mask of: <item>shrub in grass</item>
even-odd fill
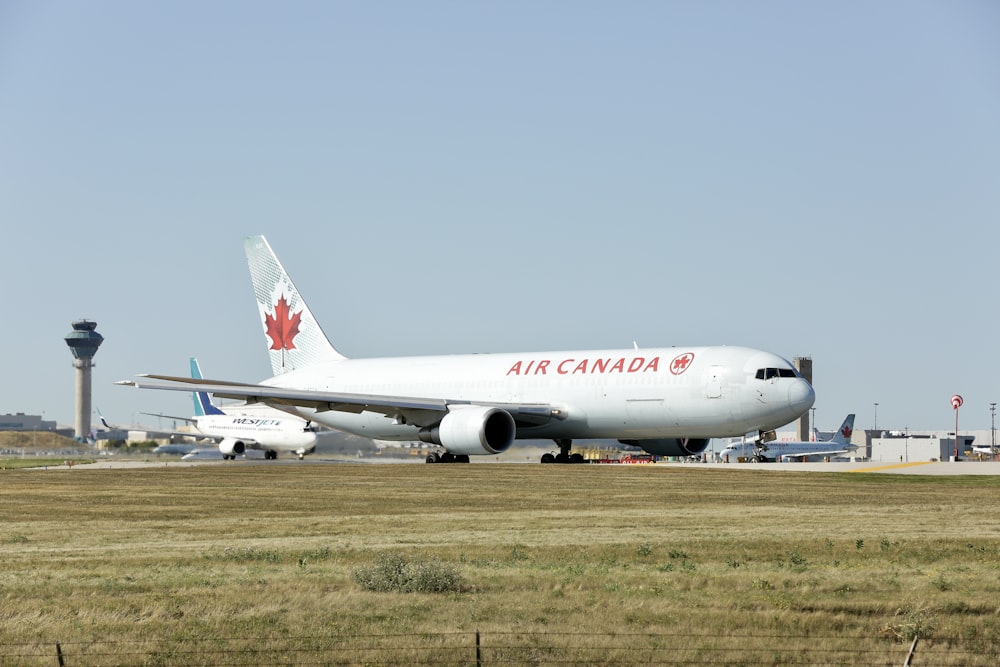
[[[249,547],[244,548],[228,547],[223,551],[223,559],[232,561],[245,562],[258,561],[276,563],[281,561],[281,555],[275,551],[265,550]]]
[[[436,593],[461,591],[463,587],[461,575],[455,567],[436,558],[428,561],[412,560],[398,554],[384,553],[377,555],[374,563],[356,568],[353,572],[353,578],[364,589],[377,592],[403,592]]]

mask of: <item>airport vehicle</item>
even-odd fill
[[[980,446],[978,445],[972,448],[973,453],[978,454],[989,456],[997,456],[999,450],[1000,452],[1000,447],[995,447],[987,445]]]
[[[236,456],[223,455],[219,448],[215,447],[204,448],[203,447],[193,449],[189,452],[181,456],[181,461],[214,461],[236,459]],[[259,450],[247,450],[239,457],[249,459],[260,459],[265,458],[263,452]]]
[[[274,376],[258,384],[149,375],[119,383],[141,388],[209,392],[215,396],[268,404],[348,433],[384,440],[419,440],[441,447],[427,456],[427,462],[468,462],[471,455],[495,455],[508,449],[516,439],[553,439],[560,453],[543,455],[543,462],[583,461],[571,451],[573,439],[612,438],[660,456],[691,456],[704,452],[710,438],[748,435],[755,439],[801,416],[814,404],[814,389],[785,358],[765,351],[737,346],[638,348],[604,350],[474,354],[391,358],[349,359],[333,347],[263,236],[247,237],[245,249]]]
[[[158,446],[152,450],[152,454],[159,455],[185,455],[193,451],[199,447],[199,445],[194,443],[172,443]],[[187,434],[191,436],[196,434]]]
[[[831,440],[806,442],[802,441],[772,441],[750,445],[732,444],[720,451],[718,456],[725,461],[737,461],[740,456],[744,456],[749,451],[748,459],[752,462],[763,462],[793,459],[803,459],[810,456],[829,456],[845,454],[852,448],[851,443],[855,414],[849,414]]]
[[[295,453],[300,459],[316,450],[317,434],[310,421],[263,404],[234,405],[223,408],[215,404],[206,392],[194,391],[195,416],[191,417],[153,415],[191,422],[199,432],[186,434],[195,437],[201,436],[216,441],[223,459],[233,459],[249,450],[263,450],[265,459],[276,459],[280,451]],[[197,359],[192,357],[190,361],[192,380],[202,380],[201,371]],[[191,453],[192,447],[186,453]]]

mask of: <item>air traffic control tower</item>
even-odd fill
[[[85,320],[80,320],[72,323],[73,331],[66,336],[65,340],[75,358],[74,365],[76,369],[76,397],[75,438],[80,439],[88,438],[91,428],[91,370],[93,366],[92,360],[103,340],[103,336],[96,332],[96,322]]]

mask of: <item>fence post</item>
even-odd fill
[[[914,655],[916,645],[919,637],[915,636],[912,642],[906,659],[904,662],[904,667],[910,667],[912,663],[912,659]]]
[[[58,663],[60,667],[64,667],[64,659],[61,650],[61,646],[57,641],[56,648]]]
[[[480,632],[477,627],[475,636],[476,656],[476,666],[481,667],[482,663],[481,662],[480,637]]]

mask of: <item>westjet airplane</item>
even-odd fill
[[[274,376],[258,384],[152,375],[118,383],[143,388],[207,392],[216,396],[266,404],[348,433],[381,440],[419,440],[441,447],[427,457],[427,462],[468,462],[471,455],[496,455],[508,449],[516,439],[554,439],[560,454],[544,454],[542,462],[582,462],[582,456],[571,452],[573,439],[612,438],[660,456],[694,456],[705,450],[711,438],[742,436],[760,439],[773,436],[773,430],[800,417],[814,404],[814,389],[784,357],[747,347],[686,347],[349,359],[333,347],[263,236],[246,238],[245,249]]]
[[[288,452],[296,454],[300,460],[315,450],[317,434],[309,421],[263,404],[225,406],[225,410],[215,405],[206,392],[194,391],[195,414],[193,418],[164,415],[152,415],[187,421],[193,424],[198,432],[185,434],[196,437],[202,436],[218,442],[218,450],[223,459],[234,459],[250,450],[261,450],[265,459],[276,459],[279,452]],[[198,381],[202,379],[200,367],[195,357],[190,359],[192,380]]]
[[[780,460],[801,459],[811,456],[829,456],[845,454],[852,449],[851,438],[856,414],[849,414],[831,440],[810,442],[796,441],[773,441],[751,445],[731,444],[718,454],[723,461],[737,461],[738,457],[748,455],[751,462],[771,462]]]

